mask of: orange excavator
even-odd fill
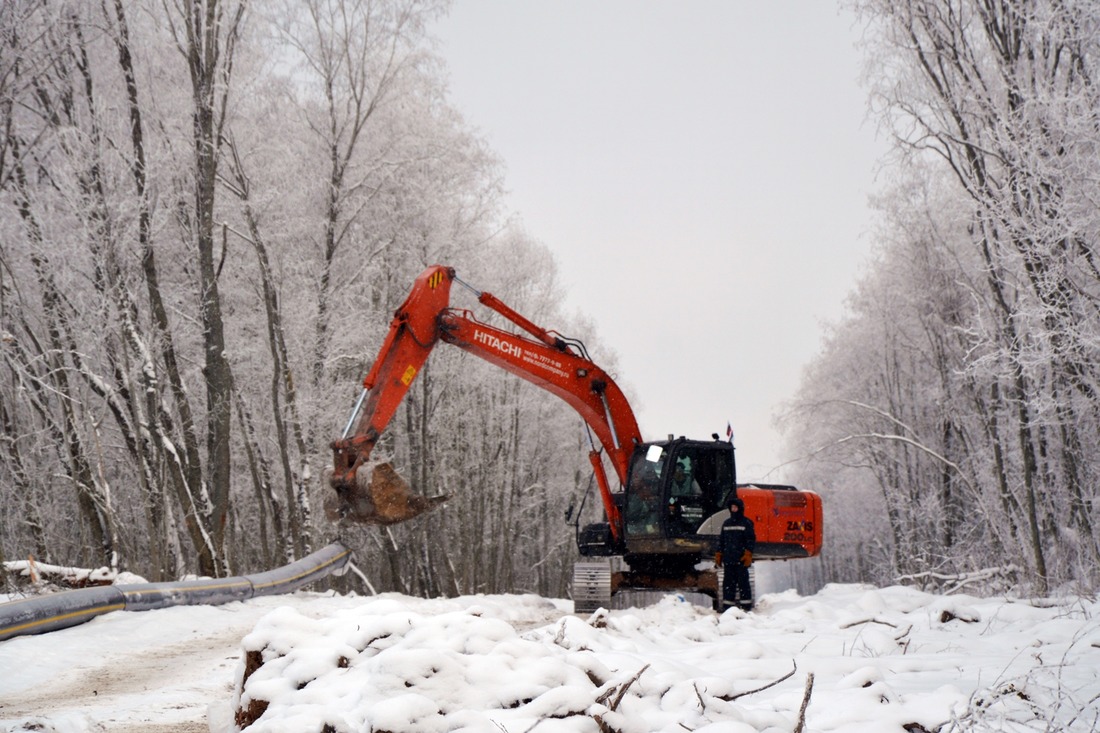
[[[632,407],[613,379],[589,358],[583,343],[537,326],[488,292],[481,292],[456,277],[454,269],[436,264],[420,274],[396,314],[341,438],[332,443],[334,461],[330,482],[334,492],[325,499],[326,514],[331,520],[384,525],[405,521],[433,508],[448,498],[419,496],[386,462],[365,470],[374,447],[433,349],[441,342],[463,349],[560,397],[582,417],[589,435],[589,456],[604,511],[604,521],[576,528],[580,560],[574,568],[572,595],[577,613],[612,607],[612,596],[675,592],[711,601],[720,609],[721,569],[709,567],[728,501],[735,496],[745,503],[745,515],[754,520],[757,540],[754,558],[762,561],[816,556],[822,547],[822,505],[818,494],[781,485],[737,484],[733,444],[714,435],[709,441],[680,438],[643,442]],[[477,320],[471,311],[450,307],[450,292],[455,282],[471,290],[480,302],[525,332],[520,335]],[[605,469],[605,458],[619,484],[614,488]]]

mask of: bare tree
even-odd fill
[[[884,490],[884,509],[893,529],[894,571],[904,574],[906,558],[916,546],[920,565],[934,562],[928,547],[956,566],[998,558],[1028,567],[1033,588],[1044,592],[1050,583],[1093,576],[1098,540],[1089,512],[1097,463],[1089,458],[1097,415],[1095,356],[1098,287],[1091,246],[1097,235],[1086,168],[1095,164],[1097,125],[1095,74],[1097,11],[1091,3],[924,0],[890,3],[869,0],[853,3],[867,21],[874,102],[898,143],[903,180],[935,180],[936,197],[929,199],[917,188],[902,188],[889,199],[890,241],[867,284],[880,302],[857,301],[850,320],[840,327],[848,346],[876,358],[858,366],[831,350],[797,402],[804,408],[822,406],[833,431],[799,429],[802,449],[875,471]],[[829,378],[853,367],[867,377],[845,384]],[[922,508],[905,521],[910,506]]]
[[[96,4],[51,0],[5,4],[0,15],[0,293],[0,443],[0,549],[6,558],[31,554],[127,567],[157,580],[189,571],[215,576],[296,556],[336,529],[312,524],[310,510],[329,451],[395,308],[425,265],[445,261],[547,324],[562,325],[550,255],[510,225],[500,207],[500,170],[496,159],[449,104],[438,60],[431,57],[426,25],[445,5],[432,2],[316,2],[290,8],[277,25],[245,3],[222,0],[106,0]],[[575,490],[587,484],[579,422],[560,401],[455,349],[436,354],[379,448],[425,493],[453,492],[452,510],[417,524],[363,534],[362,568],[372,587],[424,594],[528,589],[563,594],[573,551],[570,528],[558,519]]]
[[[227,356],[219,277],[224,248],[219,256],[215,210],[219,161],[230,93],[234,58],[246,9],[244,1],[233,3],[220,0],[183,0],[166,12],[175,42],[185,59],[191,84],[193,149],[193,206],[181,216],[197,254],[199,265],[198,285],[203,341],[203,374],[206,392],[206,468],[199,491],[191,494],[200,521],[189,523],[203,573],[221,577],[229,571],[224,542],[230,502],[233,377]]]

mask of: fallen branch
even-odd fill
[[[947,594],[955,593],[969,585],[986,583],[990,580],[998,578],[1009,579],[1020,572],[1020,567],[1014,564],[981,569],[970,572],[952,573],[941,573],[933,571],[927,571],[899,576],[894,580],[899,583],[931,581],[938,584]]]
[[[612,727],[598,714],[593,714],[592,717],[596,723],[601,733],[619,733],[616,729]]]
[[[630,686],[639,679],[642,674],[651,666],[647,664],[637,672],[632,678],[622,685],[610,708],[613,711],[617,709]]]
[[[798,721],[793,733],[802,733],[805,725],[805,718],[807,709],[809,704],[814,682],[814,673],[810,672],[807,676],[804,694],[799,713]]]
[[[693,683],[693,687],[696,693],[700,706],[701,712],[706,712],[706,705],[702,694],[699,689],[697,682]]]
[[[851,622],[840,626],[839,629],[848,629],[859,625],[873,623],[884,625],[894,628],[898,628],[896,624],[872,618],[870,619],[865,619]]]
[[[29,554],[26,560],[4,562],[0,567],[0,578],[5,578],[14,584],[29,584],[31,590],[35,592],[49,591],[57,589],[77,589],[100,586],[108,586],[117,580],[118,573],[107,568],[89,569],[42,563]]]
[[[612,686],[597,698],[596,702],[600,704],[606,704],[611,697],[615,695],[614,701],[608,706],[611,711],[616,711],[627,691],[640,677],[649,668],[650,664],[646,664],[631,678],[619,686]]]
[[[727,702],[731,702],[743,697],[766,690],[779,684],[793,676],[797,670],[797,663],[792,661],[793,667],[791,671],[782,677],[770,683],[759,688],[743,692],[730,696],[716,696],[720,699]]]
[[[630,679],[618,686],[613,685],[598,697],[596,702],[601,705],[607,704],[609,699],[614,695],[614,699],[608,706],[608,710],[612,712],[616,711],[628,690],[641,676],[651,666],[647,663]],[[606,722],[600,714],[594,712],[591,717],[596,723],[602,733],[619,733],[619,731]]]
[[[350,561],[347,561],[346,568],[352,571],[356,575],[357,575],[371,593],[371,595],[377,595],[377,592],[373,585],[368,578],[355,564]]]

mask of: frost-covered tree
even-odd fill
[[[1096,169],[1098,145],[1096,63],[1100,32],[1100,12],[1093,2],[990,2],[986,0],[868,0],[852,3],[866,21],[874,108],[896,141],[900,179],[929,181],[918,190],[936,192],[932,199],[903,187],[890,193],[884,209],[890,241],[865,282],[884,302],[878,315],[858,296],[842,332],[865,334],[850,346],[875,356],[863,369],[872,379],[843,390],[893,430],[863,430],[855,414],[833,414],[840,432],[866,436],[827,448],[801,429],[800,445],[868,466],[903,501],[884,505],[893,533],[892,574],[967,572],[985,564],[1020,569],[1019,578],[1038,590],[1073,579],[1095,584],[1099,538],[1092,515],[1098,464],[1094,459],[1098,401],[1097,345],[1100,285],[1094,255],[1098,234],[1091,170]],[[803,406],[829,402],[829,385],[807,381],[799,400]],[[899,516],[931,502],[935,508],[912,525]],[[909,258],[911,271],[899,280],[886,273]],[[829,375],[838,367],[825,357],[814,368]],[[912,471],[917,453],[926,470]],[[906,333],[899,341],[882,329]]]
[[[50,0],[0,6],[0,255],[0,422],[0,552],[5,557],[35,556],[66,564],[115,564],[158,580],[190,572],[217,575],[278,565],[335,536],[336,528],[315,520],[312,508],[326,491],[322,471],[396,308],[423,267],[442,261],[546,325],[564,325],[550,254],[509,222],[501,200],[500,164],[447,100],[445,70],[431,52],[428,23],[446,9],[440,2],[324,0],[279,5],[207,0],[110,0],[100,3]],[[404,527],[356,531],[357,563],[373,587],[428,595],[519,588],[564,594],[572,550],[570,529],[558,519],[586,475],[577,419],[557,400],[454,349],[433,357],[379,448],[420,491],[456,495],[447,512]]]

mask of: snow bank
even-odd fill
[[[392,595],[370,598],[301,592],[212,606],[184,606],[140,613],[112,612],[75,628],[0,642],[0,731],[51,733],[152,730],[233,731],[235,711],[255,703],[253,731],[411,733],[446,731],[529,733],[632,731],[791,733],[796,725],[810,673],[814,678],[804,730],[814,733],[931,733],[1051,731],[1089,733],[1100,728],[1100,604],[1091,599],[1046,599],[1036,602],[925,594],[911,589],[835,584],[808,598],[791,591],[763,596],[753,614],[730,611],[722,616],[669,598],[652,608],[609,611],[584,619],[569,614],[570,602],[527,596],[493,596],[427,600]]]
[[[1100,641],[1096,603],[1081,601],[1050,608],[961,596],[939,597],[904,588],[831,586],[808,600],[792,592],[764,597],[753,615],[732,610],[721,616],[669,597],[655,607],[598,613],[585,620],[568,614],[539,627],[525,628],[515,620],[562,613],[555,605],[540,598],[501,596],[430,601],[387,595],[325,618],[310,618],[288,606],[265,617],[241,643],[250,665],[241,664],[232,708],[249,731],[499,732],[504,731],[736,731],[768,733],[795,729],[810,672],[815,676],[806,720],[809,731],[942,731],[949,723],[982,720],[994,731],[1046,720],[1057,730],[1092,730],[1098,716]]]

